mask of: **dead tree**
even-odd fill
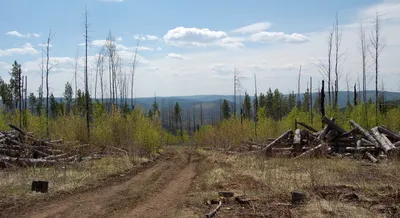
[[[50,46],[51,41],[55,34],[54,32],[53,34],[51,29],[50,29],[45,48],[43,50],[46,56],[46,66],[45,70],[46,74],[46,133],[48,137],[49,135],[49,93],[49,76],[50,70],[57,64],[51,64],[50,61],[50,56],[51,44]]]
[[[320,110],[321,116],[323,116],[324,118],[325,114],[325,95],[324,86],[325,82],[326,81],[322,80],[322,87],[320,93]]]
[[[114,79],[116,72],[116,49],[115,40],[113,36],[112,35],[111,31],[110,31],[106,40],[105,46],[107,53],[108,58],[109,84],[109,98],[111,99],[111,103],[114,104],[115,102],[115,90],[114,83],[115,79]]]
[[[131,107],[133,111],[134,108],[134,79],[136,64],[137,57],[137,53],[139,45],[139,41],[138,40],[134,56],[132,65],[131,82]]]
[[[74,76],[75,84],[75,102],[77,98],[77,74],[78,68],[79,52],[79,48],[78,46],[75,62]]]
[[[378,83],[379,63],[379,58],[384,48],[384,46],[381,41],[380,30],[380,19],[378,13],[377,13],[375,17],[374,29],[373,30],[370,36],[370,42],[373,50],[369,50],[370,53],[374,61],[375,69],[375,109],[376,121],[376,125],[378,125],[378,113],[379,109],[378,102],[378,94],[379,96],[378,89]]]
[[[331,80],[332,60],[332,56],[333,40],[334,28],[330,31],[329,31],[327,39],[328,45],[328,62],[326,66],[320,59],[319,62],[318,67],[320,68],[320,72],[323,77],[327,80],[328,94],[328,101],[329,105],[332,105],[331,88]]]
[[[367,98],[366,94],[367,90],[366,79],[366,71],[367,57],[367,53],[368,47],[366,39],[365,31],[363,27],[363,24],[361,24],[360,27],[360,51],[362,58],[362,83],[363,87],[362,92],[362,99],[365,104],[367,102]]]
[[[300,88],[301,76],[302,66],[300,65],[298,76],[298,86],[297,101],[297,107],[300,108],[301,104],[300,92]]]
[[[88,22],[88,13],[87,8],[86,8],[84,16],[84,21],[85,33],[84,38],[85,36],[85,98],[86,96],[85,103],[85,107],[86,121],[87,135],[89,138],[90,134],[90,127],[89,103],[89,99],[88,80],[88,27],[89,29]]]
[[[342,55],[344,55],[339,53],[339,49],[341,44],[342,36],[342,31],[341,33],[339,29],[338,18],[338,13],[336,13],[336,21],[334,26],[335,38],[335,85],[334,105],[332,106],[336,107],[338,106],[338,102],[339,84],[339,70],[340,66],[339,65],[339,61],[341,57]]]

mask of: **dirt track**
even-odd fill
[[[123,181],[111,183],[94,189],[61,197],[55,198],[49,201],[39,201],[31,204],[23,208],[16,208],[3,214],[0,213],[0,217],[32,217],[36,218],[43,217],[170,217],[174,215],[182,204],[185,198],[185,194],[189,191],[191,183],[196,175],[199,156],[194,152],[187,149],[169,149],[161,160],[157,161],[154,165],[143,171],[133,175]]]

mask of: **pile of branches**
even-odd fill
[[[0,168],[6,168],[28,166],[49,166],[61,163],[72,163],[83,159],[77,155],[73,155],[82,145],[75,146],[71,146],[71,142],[63,142],[63,140],[57,140],[39,139],[35,137],[33,133],[26,133],[16,126],[10,124],[12,131],[4,131],[0,132]]]
[[[248,147],[256,152],[263,152],[264,154],[281,153],[285,153],[297,158],[326,155],[333,156],[345,156],[364,157],[375,163],[381,158],[398,156],[400,152],[400,135],[383,126],[378,126],[373,128],[368,131],[352,120],[350,122],[353,129],[346,131],[336,123],[334,118],[329,119],[323,116],[322,123],[326,126],[319,131],[302,122],[295,122],[295,131],[289,130],[265,146],[251,142],[246,143]],[[298,128],[300,126],[303,128]]]

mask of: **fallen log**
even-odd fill
[[[317,132],[319,131],[310,126],[302,122],[300,122],[296,121],[296,123],[302,126],[308,130],[312,132]]]
[[[218,205],[214,210],[207,214],[206,215],[207,218],[209,218],[214,217],[221,208],[223,204],[222,201],[221,199]]]
[[[379,126],[378,128],[379,132],[387,135],[392,138],[396,141],[400,141],[400,135],[397,134],[393,132],[387,128],[383,126]]]
[[[292,132],[294,131],[290,130],[286,132],[278,138],[276,139],[272,142],[263,148],[262,151],[263,152],[267,153],[268,152],[278,143],[283,139],[287,137],[292,134],[294,133]]]
[[[351,151],[356,152],[354,151],[360,152],[364,152],[369,151],[367,152],[372,152],[376,151],[376,147],[374,146],[368,146],[366,147],[346,147],[346,151],[351,152]]]
[[[366,146],[375,146],[374,143],[371,142],[366,139],[362,138],[361,141],[361,145]]]
[[[334,140],[339,134],[339,132],[337,130],[333,129],[331,129],[326,135],[325,137],[327,142],[330,142]]]
[[[53,160],[38,159],[26,158],[16,158],[6,157],[2,157],[1,159],[0,157],[0,162],[6,162],[10,163],[14,165],[21,166],[34,166],[38,165],[45,166],[51,166],[57,163],[57,161]]]
[[[371,132],[373,136],[376,140],[380,146],[384,151],[386,153],[393,149],[393,146],[390,141],[390,145],[387,140],[383,137],[383,135],[379,133],[378,128],[379,127],[375,127],[371,129]]]
[[[9,127],[15,130],[21,134],[24,135],[26,135],[24,131],[12,124],[9,124]]]
[[[329,147],[327,143],[323,143],[307,151],[296,157],[294,158],[297,159],[303,158],[305,157],[309,157],[315,155],[319,152],[324,153],[324,149],[327,149]]]
[[[301,143],[302,141],[301,135],[301,131],[300,129],[296,129],[295,133],[294,134],[293,143],[293,147],[296,152],[300,152],[302,149]]]
[[[377,163],[378,161],[371,153],[367,152],[365,152],[366,155],[372,163]]]
[[[322,141],[324,140],[326,135],[330,129],[328,128],[330,128],[329,125],[326,125],[319,135],[318,138],[318,139]],[[333,122],[336,120],[332,117],[330,120]]]
[[[342,134],[341,137],[347,137],[356,135],[358,133],[358,129],[356,128],[355,128],[351,129],[351,130],[347,132]]]
[[[379,145],[376,139],[371,135],[370,135],[368,131],[362,128],[362,127],[352,120],[350,120],[350,124],[354,127],[358,129],[366,138],[367,140],[371,142],[377,147],[379,147]]]
[[[343,129],[343,128],[338,125],[333,121],[325,117],[323,117],[322,120],[322,122],[328,125],[331,129],[335,129],[339,134],[343,134],[347,132]]]

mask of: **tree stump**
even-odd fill
[[[48,181],[32,181],[31,191],[39,192],[43,193],[47,193],[48,191]]]
[[[304,203],[306,199],[306,194],[302,192],[296,191],[292,191],[291,194],[292,194],[291,203],[294,206],[300,205]]]

